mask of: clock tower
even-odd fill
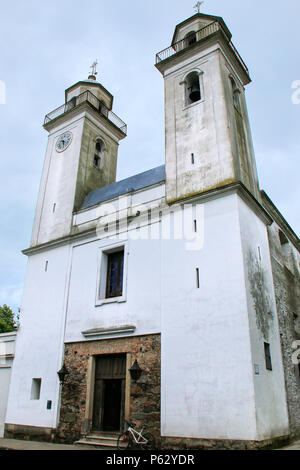
[[[91,191],[115,182],[116,178],[118,147],[119,141],[126,137],[127,128],[125,123],[112,112],[113,97],[96,79],[96,74],[92,73],[87,80],[81,81],[68,88],[65,92],[65,103],[45,116],[44,127],[49,133],[48,142],[39,193],[31,243],[31,247],[67,236],[71,233],[73,211],[79,210],[87,194]]]

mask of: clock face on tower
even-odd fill
[[[67,148],[70,144],[72,140],[72,133],[68,131],[63,134],[59,136],[56,145],[56,151],[58,152],[62,152],[67,149]]]

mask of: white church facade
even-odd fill
[[[230,31],[221,17],[198,13],[176,26],[171,47],[156,55],[156,66],[165,81],[165,165],[116,183],[118,148],[127,131],[125,123],[112,112],[113,96],[92,76],[66,89],[64,105],[46,116],[44,126],[49,135],[30,248],[23,251],[29,257],[5,423],[5,436],[64,442],[102,443],[113,439],[124,427],[125,418],[148,427],[160,448],[231,448],[260,448],[300,433],[300,387],[299,366],[292,359],[294,343],[300,338],[299,281],[299,239],[259,185],[245,97],[245,86],[250,82],[249,71],[232,43]],[[140,377],[133,381],[130,370],[135,363],[140,369]],[[62,385],[56,373],[63,368],[66,374]]]

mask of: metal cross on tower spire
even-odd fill
[[[198,13],[200,13],[200,9],[202,5],[204,2],[205,1],[198,1],[194,7],[195,11],[196,9]]]
[[[94,61],[92,65],[90,66],[91,72],[88,78],[90,80],[96,80],[97,71],[97,67],[98,63],[97,61],[98,60]]]
[[[97,73],[97,68],[98,62],[96,61],[98,60],[94,61],[90,68],[91,70],[91,75],[95,75],[96,77]]]

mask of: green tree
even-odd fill
[[[5,304],[2,306],[0,306],[0,333],[6,333],[11,332],[15,330],[17,326],[15,321],[14,314],[11,308]]]

